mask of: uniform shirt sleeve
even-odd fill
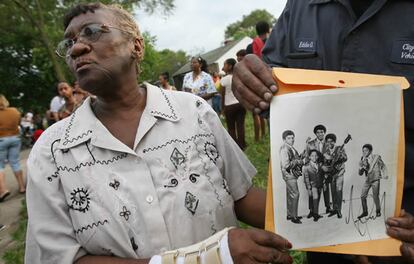
[[[277,22],[273,28],[271,33],[262,51],[262,58],[264,62],[271,66],[275,67],[287,67],[288,63],[287,64],[286,54],[288,54],[287,36],[289,24],[290,10],[290,0],[288,0],[286,5],[282,13]]]
[[[59,263],[64,264],[71,264],[81,257],[87,254],[77,241],[75,235],[73,225],[70,218],[68,208],[61,184],[58,177],[51,182],[46,179],[52,175],[56,175],[56,170],[50,150],[50,144],[45,144],[49,139],[51,131],[46,131],[44,135],[39,140],[33,149],[27,163],[28,178],[27,189],[28,228],[25,258],[26,263],[37,264]],[[53,129],[53,127],[47,130]]]
[[[236,201],[244,197],[252,186],[252,179],[257,172],[254,167],[239,147],[223,127],[217,115],[208,103],[204,102],[203,107],[202,119],[207,123],[215,137],[217,150],[223,161],[223,168],[221,172],[227,183],[233,198]]]

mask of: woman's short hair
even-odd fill
[[[225,60],[225,63],[232,66],[232,70],[237,62],[234,58],[229,58]]]
[[[133,17],[128,11],[124,9],[118,4],[113,4],[107,5],[97,2],[99,3],[84,3],[78,4],[70,9],[65,15],[63,23],[64,25],[64,29],[66,30],[73,18],[74,18],[82,14],[85,14],[89,12],[94,13],[99,9],[107,10],[111,12],[116,20],[117,24],[116,26],[120,28],[134,39],[143,39],[140,31],[138,26]],[[137,58],[137,72],[139,72],[139,64],[145,54],[142,52],[141,56]],[[143,46],[144,49],[144,42],[142,42]]]
[[[163,72],[159,75],[161,76],[166,80],[168,81],[169,79],[169,72]]]
[[[0,94],[0,109],[4,109],[8,107],[9,107],[9,103],[5,96],[2,94]]]

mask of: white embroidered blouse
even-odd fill
[[[234,202],[245,196],[252,184],[250,179],[257,173],[240,149],[223,128],[217,115],[205,101],[189,93],[167,91],[147,84],[147,105],[142,115],[133,150],[124,145],[108,131],[92,112],[89,98],[69,117],[55,124],[46,130],[35,145],[28,160],[28,177],[27,200],[29,219],[26,248],[26,263],[72,263],[85,254],[112,255],[128,258],[146,258],[165,251],[193,244],[206,238],[225,227],[238,225],[233,207]]]

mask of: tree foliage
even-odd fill
[[[155,50],[154,45],[155,47],[156,37],[152,36],[147,32],[144,32],[145,50],[144,59],[141,65],[141,71],[140,80],[143,81],[155,82],[158,78],[159,74],[163,72],[169,72],[170,76],[188,61],[188,56],[185,52],[180,50],[176,52],[168,49],[166,49],[159,51]]]
[[[254,10],[248,15],[243,16],[241,20],[228,25],[225,31],[225,39],[229,39],[232,38],[236,40],[240,39],[246,36],[253,38],[256,36],[255,25],[260,21],[265,21],[272,25],[276,22],[276,18],[271,14],[265,10]]]
[[[48,107],[49,100],[54,94],[57,81],[73,81],[73,77],[69,72],[63,60],[57,57],[54,52],[57,43],[61,40],[63,33],[63,16],[70,7],[81,2],[97,2],[95,0],[3,0],[0,3],[0,32],[2,36],[0,40],[0,79],[2,83],[0,90],[10,100],[12,105],[34,110]],[[155,11],[169,14],[174,9],[174,0],[101,0],[102,3],[113,3],[118,4],[131,11],[138,8],[150,13]]]

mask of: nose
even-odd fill
[[[75,59],[80,56],[84,54],[89,52],[91,49],[90,45],[86,44],[79,40],[75,42],[72,47],[69,51],[67,56],[74,60]]]

